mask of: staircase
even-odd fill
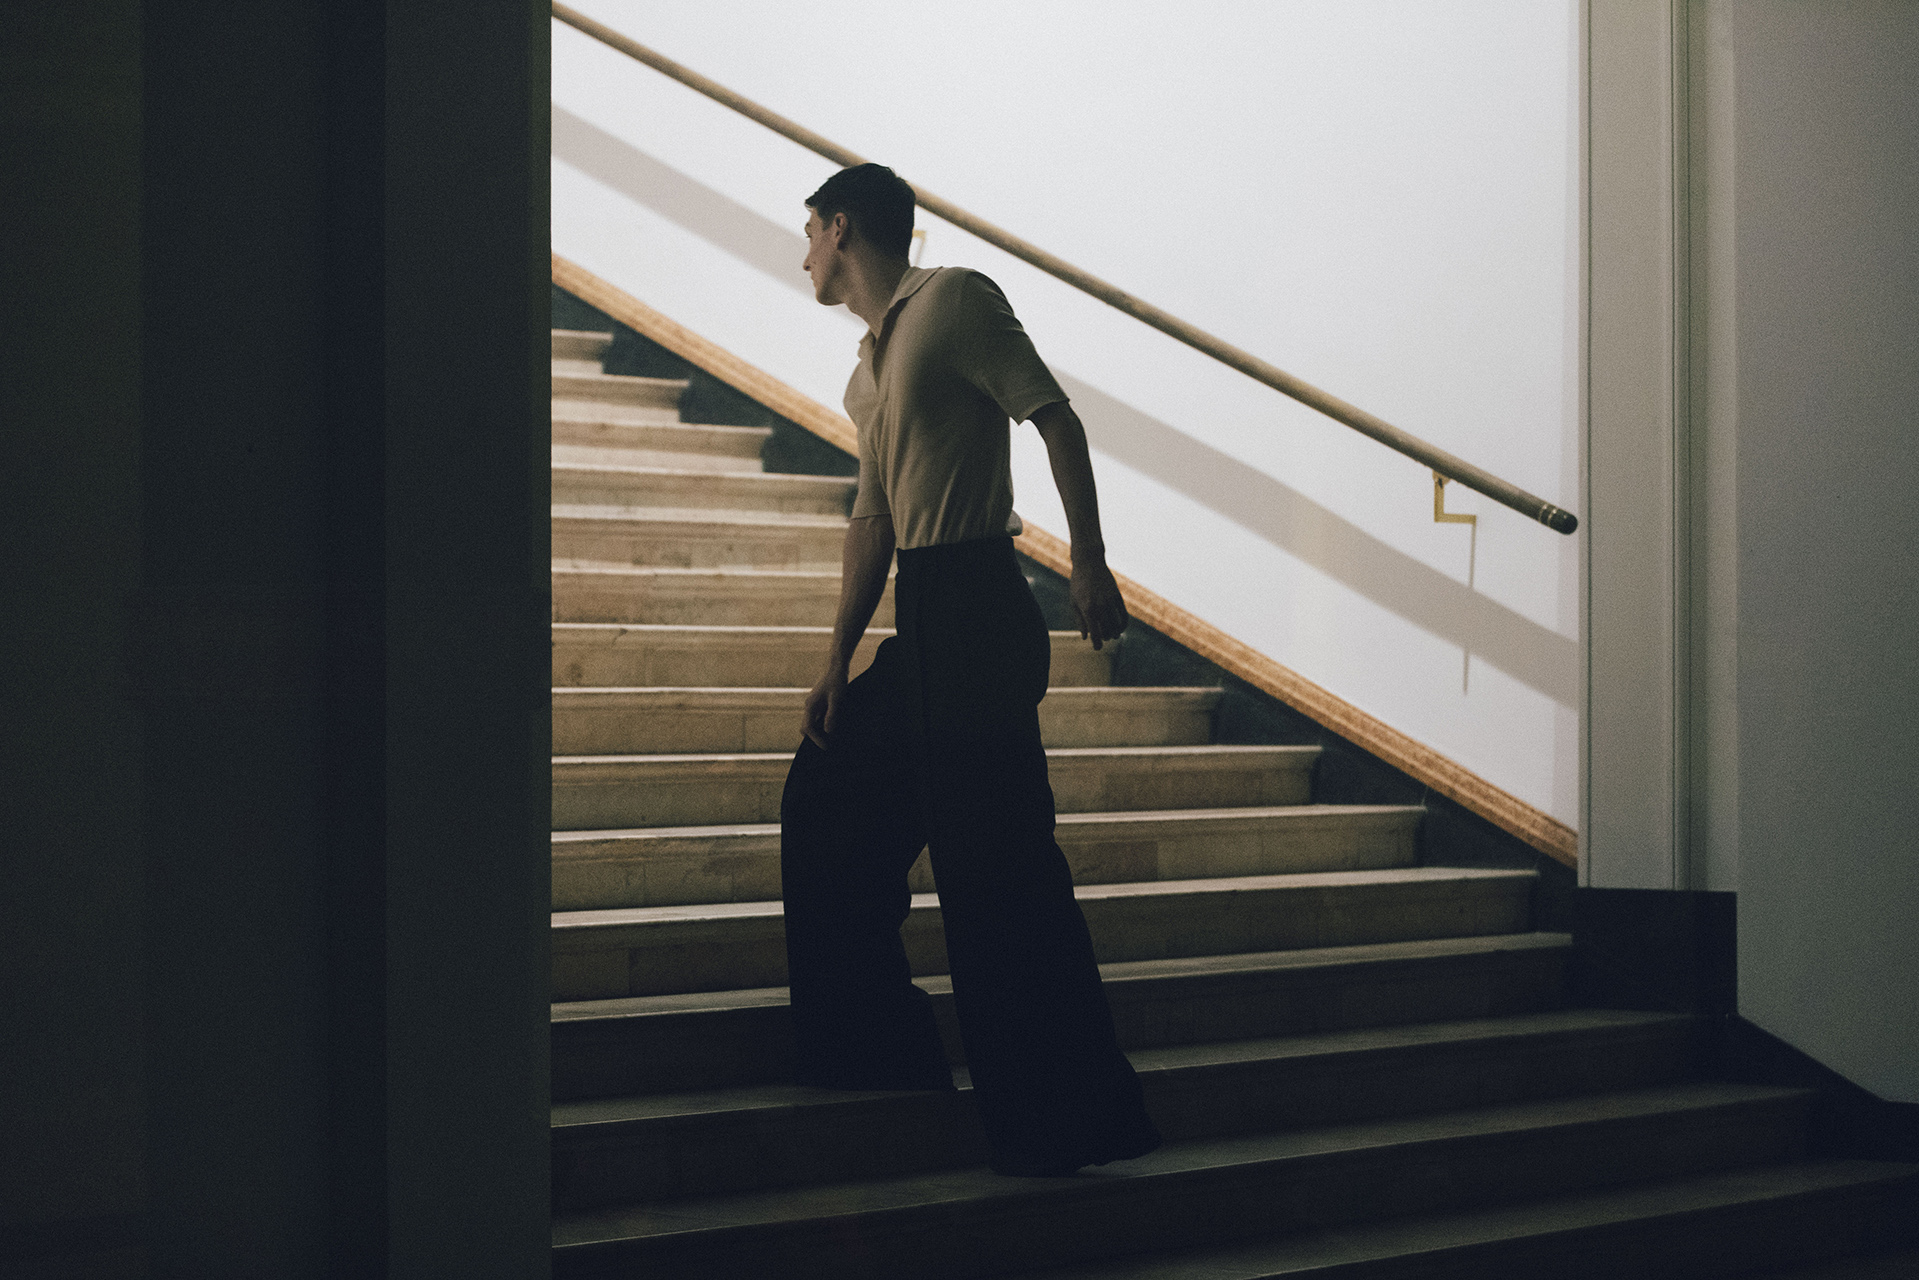
[[[1877,1245],[1916,1204],[1910,1168],[1806,1158],[1807,1093],[1705,1079],[1706,1027],[1688,1016],[1565,1008],[1568,936],[1531,931],[1532,872],[1414,866],[1418,808],[1311,804],[1314,747],[1212,745],[1213,689],[1113,687],[1106,654],[1067,632],[1053,635],[1052,689],[1040,710],[1060,828],[1121,1035],[1168,1145],[1152,1156],[1053,1180],[992,1175],[965,1086],[956,1094],[836,1092],[790,1086],[776,819],[803,695],[825,663],[852,480],[761,472],[762,429],[681,423],[682,381],[603,375],[608,334],[553,333],[553,1190],[555,1275],[746,1277],[1269,1277],[1732,1275]],[[959,1060],[935,890],[921,858],[905,938]],[[856,668],[891,624],[887,596]]]

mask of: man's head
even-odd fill
[[[810,248],[804,266],[814,283],[817,299],[830,305],[838,301],[833,280],[841,253],[863,252],[901,261],[909,256],[916,200],[912,188],[885,165],[865,164],[839,170],[804,202],[811,212],[806,228]]]

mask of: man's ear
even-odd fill
[[[850,241],[852,234],[851,224],[845,212],[841,211],[834,214],[827,226],[827,230],[832,235],[835,246],[844,249]]]

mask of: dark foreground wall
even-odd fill
[[[535,1276],[546,1269],[546,955],[548,865],[547,10],[537,5],[88,1],[10,8],[0,51],[0,523],[0,751],[0,965],[0,1272],[10,1276]]]

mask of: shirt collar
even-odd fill
[[[910,267],[902,277],[889,303],[889,313],[917,291],[920,286],[933,275],[938,268],[926,268]]]
[[[883,334],[893,315],[939,268],[927,268],[909,267],[900,280],[888,304],[886,319],[882,323]],[[860,339],[859,352],[864,357],[873,350],[876,344],[875,334],[869,329]]]

